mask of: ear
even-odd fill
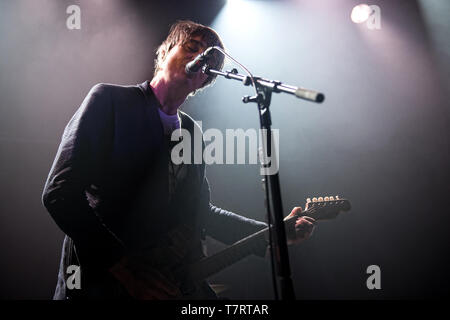
[[[165,62],[166,58],[167,60],[167,55],[168,51],[164,50],[162,50],[159,52],[158,59],[158,66],[157,71],[162,70],[162,67]]]

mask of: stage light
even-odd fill
[[[351,20],[355,23],[361,23],[366,22],[372,12],[372,10],[369,5],[365,4],[361,4],[354,7],[351,13]]]

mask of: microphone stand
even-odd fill
[[[318,92],[284,84],[279,81],[270,80],[257,77],[253,77],[257,92],[257,96],[246,96],[242,99],[244,103],[254,102],[257,103],[261,129],[263,140],[263,160],[261,164],[264,173],[262,181],[265,192],[265,201],[269,226],[269,230],[271,230],[271,217],[273,217],[273,224],[276,237],[270,236],[270,246],[272,259],[278,278],[278,283],[281,293],[281,300],[295,300],[295,295],[291,275],[288,252],[286,233],[284,226],[283,212],[280,186],[278,170],[274,173],[269,172],[270,163],[268,163],[267,158],[276,160],[270,160],[276,162],[277,158],[275,152],[272,148],[273,139],[272,138],[270,108],[271,96],[273,92],[278,93],[282,92],[295,95],[299,98],[319,103],[324,100],[324,95]],[[227,79],[231,79],[241,81],[246,86],[252,85],[251,77],[238,74],[236,68],[229,71],[221,71],[212,69],[206,64],[202,70],[205,74],[210,75],[212,74],[222,76]],[[277,294],[277,284],[274,279],[274,289]],[[279,163],[275,163],[277,169]]]

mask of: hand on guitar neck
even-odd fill
[[[314,230],[316,224],[316,220],[311,217],[302,215],[302,207],[294,207],[291,212],[284,220],[287,221],[291,219],[294,221],[295,219],[295,223],[286,223],[286,233],[288,241],[288,245],[298,244],[308,239],[312,234]]]
[[[310,198],[307,199],[304,212],[301,207],[294,207],[289,215],[284,219],[286,228],[286,233],[289,245],[298,244],[309,238],[312,234],[315,226],[318,220],[328,220],[336,218],[341,212],[350,210],[350,204],[348,200],[339,198],[339,196],[330,196],[326,197]]]

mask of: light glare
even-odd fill
[[[351,13],[351,18],[354,23],[362,23],[366,21],[369,17],[371,13],[372,10],[369,5],[365,4],[361,4],[354,7]]]

